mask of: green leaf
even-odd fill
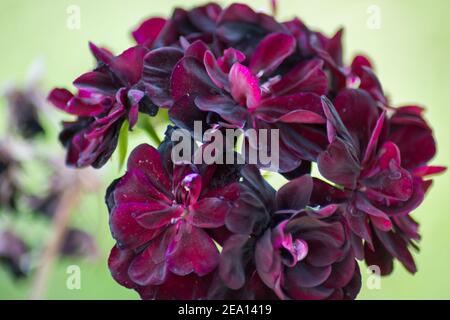
[[[128,149],[128,138],[129,126],[128,121],[125,121],[121,128],[119,135],[118,151],[119,159],[119,171],[121,171],[125,163],[126,158]]]
[[[139,120],[140,120],[138,124],[141,129],[145,131],[150,138],[154,142],[156,147],[158,147],[161,143],[162,142],[155,129],[150,117],[147,117],[141,116]]]

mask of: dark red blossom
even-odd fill
[[[48,99],[58,108],[68,113],[78,117],[75,122],[64,122],[64,128],[60,135],[60,140],[67,149],[67,164],[72,166],[81,167],[91,166],[98,168],[104,165],[116,148],[120,129],[124,121],[128,120],[130,130],[136,125],[139,112],[155,115],[157,109],[146,96],[143,86],[140,82],[143,68],[143,58],[147,51],[145,48],[137,46],[127,50],[117,57],[113,56],[109,51],[97,47],[91,43],[91,50],[98,63],[97,68],[93,71],[84,74],[73,82],[78,91],[76,95],[65,89],[54,89],[50,94]]]
[[[331,37],[311,29],[298,19],[279,23],[270,15],[255,11],[244,4],[233,4],[226,8],[211,3],[188,10],[176,8],[170,18],[150,18],[132,32],[137,45],[116,57],[106,50],[90,45],[98,67],[75,80],[76,95],[64,89],[54,89],[48,98],[58,108],[78,118],[65,124],[59,138],[67,148],[67,163],[73,167],[103,166],[115,150],[122,125],[128,120],[130,130],[136,125],[139,116],[153,116],[161,108],[168,109],[169,118],[176,127],[168,126],[165,139],[158,150],[144,143],[130,154],[126,174],[111,184],[107,191],[106,200],[110,215],[110,229],[116,243],[109,256],[109,267],[114,279],[121,285],[135,290],[145,299],[355,299],[361,287],[361,275],[356,259],[364,259],[368,265],[377,265],[384,276],[392,272],[394,259],[399,260],[412,274],[417,270],[410,249],[418,249],[419,226],[410,215],[423,201],[432,183],[429,177],[446,169],[429,164],[436,152],[436,142],[419,106],[391,107],[369,58],[358,56],[348,65],[344,60],[341,29]],[[216,133],[236,128],[244,132],[245,165],[194,165],[189,162],[173,163],[171,154],[174,144],[170,138],[176,128],[187,129],[203,151],[209,146],[193,132],[195,122],[201,122],[203,130],[214,129]],[[249,154],[257,149],[279,158],[279,167],[273,168],[259,160],[257,165],[249,165]],[[290,180],[277,191],[264,178],[259,169],[277,171]],[[273,146],[250,135],[265,132],[269,134],[279,131],[279,146]],[[313,162],[328,182],[311,176]],[[55,202],[55,195],[51,194],[42,204],[43,211]]]
[[[383,245],[390,255],[400,260],[411,273],[416,271],[413,259],[407,248],[412,239],[418,240],[416,228],[411,228],[414,224],[407,216],[422,203],[425,193],[431,184],[422,177],[441,170],[439,168],[427,167],[415,170],[403,167],[403,163],[408,162],[407,153],[404,161],[399,146],[390,140],[390,122],[383,110],[378,107],[374,99],[364,90],[347,90],[340,93],[336,98],[333,105],[328,101],[324,101],[324,107],[328,122],[330,145],[318,158],[319,170],[324,177],[342,187],[346,193],[346,198],[341,205],[345,219],[353,234],[352,242],[356,255],[360,258],[364,257],[362,243],[359,239],[363,239],[366,246],[377,254],[374,241]],[[431,131],[427,131],[429,144],[422,147],[426,149],[434,149],[434,142],[431,136]],[[429,154],[422,153],[424,163],[429,160]],[[416,139],[417,135],[410,135],[409,139]],[[391,118],[396,122],[399,115]],[[406,125],[410,124],[407,120]]]
[[[117,247],[112,251],[109,264],[112,274],[119,283],[125,283],[139,291],[144,298],[166,299],[179,297],[185,299],[199,298],[197,294],[205,291],[201,288],[209,283],[207,275],[213,272],[219,263],[219,252],[213,235],[224,226],[226,216],[230,208],[230,201],[237,197],[237,189],[233,180],[234,176],[214,166],[200,167],[161,161],[171,155],[160,154],[156,149],[147,145],[141,145],[133,151],[129,159],[127,173],[108,189],[107,201],[110,212],[110,224],[112,233],[117,242]],[[162,152],[170,152],[170,148],[162,148]],[[183,288],[184,292],[177,292],[177,288]],[[120,268],[125,268],[125,273]]]
[[[248,276],[254,269],[267,288],[261,287],[263,294],[269,287],[279,299],[353,299],[359,291],[360,276],[353,252],[347,237],[346,226],[333,215],[339,206],[333,205],[325,205],[312,208],[308,206],[313,188],[313,180],[307,175],[292,180],[276,192],[269,186],[254,168],[248,167],[242,173],[245,180],[241,186],[240,197],[226,219],[226,225],[234,234],[225,243],[221,257],[220,275],[226,286],[234,290],[246,288],[251,280]]]
[[[179,126],[192,130],[194,121],[202,121],[211,126],[218,125],[225,128],[280,130],[280,171],[288,172],[298,167],[302,160],[314,161],[319,153],[327,144],[323,125],[325,121],[319,96],[327,92],[327,80],[320,60],[312,60],[293,66],[292,70],[281,76],[275,72],[284,61],[295,52],[295,39],[286,33],[272,33],[263,38],[255,49],[252,57],[248,59],[243,52],[230,48],[225,51],[223,56],[217,59],[205,43],[199,41],[187,46],[184,50],[172,48],[163,48],[152,51],[146,56],[144,66],[144,80],[149,95],[153,102],[161,107],[170,107],[169,116]],[[212,115],[220,117],[216,121]]]

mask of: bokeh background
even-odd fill
[[[450,82],[450,20],[448,16],[450,5],[449,0],[279,0],[278,18],[287,19],[297,15],[312,28],[331,34],[341,27],[345,28],[345,56],[347,63],[357,53],[367,53],[375,63],[376,70],[386,91],[395,105],[417,103],[427,108],[426,116],[434,129],[438,144],[438,154],[433,163],[449,166],[450,108],[449,102]],[[7,81],[24,82],[29,64],[38,57],[44,58],[46,69],[42,85],[43,91],[55,86],[70,86],[72,80],[92,67],[93,61],[87,48],[88,40],[107,47],[118,53],[132,45],[130,31],[148,16],[168,16],[175,6],[193,6],[205,2],[193,0],[1,0],[0,5],[0,85]],[[450,173],[436,178],[434,185],[424,204],[413,215],[421,223],[422,240],[420,253],[415,255],[419,271],[415,276],[409,275],[398,263],[391,277],[381,279],[381,290],[369,290],[365,284],[368,272],[362,267],[364,281],[360,299],[450,299]],[[121,287],[112,280],[106,265],[108,253],[113,244],[108,227],[106,208],[103,203],[103,191],[85,196],[74,214],[72,224],[84,229],[94,235],[99,244],[100,254],[96,261],[59,259],[51,275],[46,294],[47,299],[138,299],[137,294]],[[0,269],[0,299],[27,299],[29,295],[32,278],[17,282],[12,280],[5,271]],[[15,222],[15,227],[28,241],[43,245],[47,235],[45,223],[25,214]],[[74,264],[79,265],[82,273],[81,290],[67,290],[67,267]],[[73,4],[81,9],[81,28],[73,31],[67,27],[68,9]],[[100,173],[105,185],[120,174],[115,159]],[[56,141],[56,130],[50,128],[45,141],[36,142],[59,153],[62,149]],[[257,9],[269,10],[269,0],[254,0],[245,2]],[[378,8],[381,17],[379,29],[370,27],[369,19]],[[5,129],[5,100],[0,100],[0,128]],[[55,113],[56,121],[64,118],[63,114]],[[132,143],[145,139],[138,134]],[[225,6],[233,1],[217,1]],[[43,179],[36,169],[36,180]]]

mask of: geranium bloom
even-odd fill
[[[206,5],[198,7],[188,11],[180,8],[175,9],[170,19],[156,18],[151,18],[145,21],[132,33],[134,38],[138,44],[143,45],[149,48],[155,48],[167,46],[174,46],[179,45],[180,36],[190,41],[202,40],[208,42],[212,42],[213,33],[217,27],[217,21],[222,11],[221,7],[213,2]]]
[[[319,170],[324,177],[344,188],[347,194],[342,206],[344,216],[354,235],[353,246],[358,258],[364,257],[362,242],[356,238],[365,239],[365,244],[374,252],[374,237],[381,242],[391,255],[399,259],[410,272],[415,272],[415,264],[407,248],[408,239],[417,239],[416,225],[406,216],[421,204],[429,184],[420,177],[436,170],[432,168],[413,171],[403,167],[402,155],[398,146],[389,139],[389,124],[385,112],[378,107],[374,100],[367,92],[360,90],[347,90],[341,92],[336,98],[333,105],[325,100],[324,107],[329,123],[330,146],[318,158]],[[434,149],[434,142],[432,138],[426,142],[433,144],[422,146],[426,149]],[[429,155],[425,155],[424,161],[429,160]],[[393,124],[397,121],[394,115]],[[404,234],[410,236],[405,239]],[[362,120],[365,124],[361,127]]]
[[[260,41],[268,34],[274,32],[284,32],[288,30],[281,24],[276,22],[274,18],[264,13],[256,12],[248,6],[244,4],[233,4],[223,10],[218,4],[210,3],[188,11],[180,8],[175,9],[170,19],[166,20],[161,18],[151,18],[143,22],[132,34],[137,43],[152,49],[170,46],[173,47],[182,47],[181,39],[192,43],[199,40],[211,45],[214,52],[223,52],[224,49],[232,47],[251,55]]]
[[[180,49],[162,48],[149,53],[145,60],[144,77],[150,98],[160,106],[169,106],[171,119],[179,126],[192,130],[194,121],[203,121],[213,126],[217,124],[225,128],[280,130],[280,172],[287,172],[297,168],[303,160],[313,161],[326,145],[326,138],[323,125],[325,121],[319,96],[327,92],[327,79],[321,68],[323,63],[319,60],[312,60],[301,63],[285,74],[279,75],[275,72],[295,50],[296,46],[294,37],[283,33],[272,33],[265,37],[257,47],[246,68],[242,63],[248,59],[243,53],[232,48],[225,50],[224,56],[217,59],[203,42],[198,41],[186,47],[184,55]],[[220,118],[216,120],[210,117],[214,114]]]
[[[141,145],[133,151],[129,159],[127,173],[109,188],[107,201],[110,212],[110,224],[112,233],[118,244],[112,251],[109,263],[112,274],[119,283],[137,289],[144,298],[181,298],[185,299],[200,298],[196,295],[201,292],[206,294],[204,288],[209,282],[207,275],[214,271],[219,262],[219,252],[215,243],[215,233],[219,233],[225,222],[225,217],[230,209],[230,201],[236,198],[237,189],[234,183],[236,176],[229,170],[212,166],[200,168],[191,165],[173,164],[169,161],[170,153],[166,155],[147,145]],[[165,152],[170,152],[171,148],[161,148]]]
[[[355,299],[361,287],[361,275],[356,259],[379,266],[383,275],[392,272],[394,259],[398,259],[412,274],[417,269],[409,249],[416,248],[420,237],[417,224],[410,215],[422,202],[432,182],[428,177],[446,169],[428,165],[437,151],[431,128],[423,118],[423,110],[415,106],[395,108],[391,105],[369,59],[357,55],[349,65],[343,60],[342,29],[330,37],[310,29],[300,19],[280,22],[243,4],[233,4],[226,8],[210,3],[190,10],[176,8],[170,18],[150,18],[132,32],[137,45],[116,57],[106,50],[90,45],[98,64],[97,68],[75,80],[76,95],[64,89],[55,89],[48,98],[59,108],[79,118],[73,122],[66,122],[59,138],[67,148],[67,164],[78,167],[104,165],[116,147],[120,128],[128,120],[130,130],[136,125],[139,111],[144,116],[155,115],[159,108],[167,108],[170,122],[164,142],[157,149],[145,144],[138,147],[130,155],[125,175],[111,184],[107,191],[106,200],[110,215],[110,229],[116,243],[109,256],[109,269],[119,284],[137,291],[143,299]],[[171,135],[176,128],[187,129],[200,152],[215,144],[196,134],[199,122],[204,131],[212,129],[214,133],[244,132],[243,146],[245,165],[193,165],[188,159],[198,154],[183,155],[184,162],[173,162]],[[290,181],[276,191],[265,179],[259,169],[277,171]],[[328,181],[310,177],[313,162]],[[278,157],[278,166],[264,163],[264,151],[268,158]],[[51,193],[42,203],[43,210],[56,199]],[[278,146],[272,144],[272,133],[279,134]],[[239,137],[234,136],[233,150],[214,150],[218,152],[233,152]],[[251,166],[254,151],[261,157]]]
[[[79,92],[75,95],[65,89],[54,89],[49,96],[49,100],[58,108],[70,114],[78,116],[77,121],[64,123],[64,129],[60,135],[60,140],[67,149],[67,164],[72,166],[83,167],[91,165],[96,168],[102,167],[110,157],[116,148],[120,129],[124,121],[128,120],[130,130],[137,124],[139,111],[152,115],[156,113],[157,109],[146,96],[142,84],[140,83],[143,66],[143,58],[147,51],[144,47],[133,47],[116,57],[106,50],[91,44],[91,50],[99,65],[94,71],[84,74],[73,82]]]
[[[255,169],[248,168],[241,173],[246,180],[241,186],[240,197],[226,219],[226,225],[234,234],[225,243],[221,257],[220,274],[225,284],[230,288],[236,290],[247,286],[248,274],[252,274],[252,269],[256,271],[263,283],[274,292],[279,299],[353,299],[360,290],[360,275],[350,243],[347,238],[346,225],[332,215],[338,207],[334,205],[311,208],[307,208],[313,188],[313,180],[307,175],[291,181],[276,192],[267,184]]]

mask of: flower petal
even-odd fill
[[[227,200],[222,200],[218,198],[206,198],[199,201],[190,207],[190,211],[189,220],[194,226],[201,228],[217,228],[223,226],[225,222],[225,217],[230,209],[230,205]]]
[[[150,52],[146,55],[144,60],[143,79],[147,92],[153,103],[160,107],[169,108],[173,103],[170,88],[171,83],[170,80],[173,70],[178,61],[183,57],[183,52],[177,48],[167,47],[157,49]]]
[[[239,63],[235,63],[231,69],[229,75],[231,94],[237,103],[243,106],[247,106],[248,109],[255,109],[260,102],[261,98],[261,92],[258,81],[251,73],[249,69]]]
[[[252,73],[260,77],[269,75],[278,68],[285,59],[295,52],[296,44],[295,38],[290,35],[282,33],[274,33],[265,37],[257,46],[250,62],[250,66],[249,67]]]
[[[167,256],[167,261],[169,269],[174,273],[181,276],[183,275],[187,275],[193,272],[200,276],[203,276],[213,271],[217,266],[219,262],[219,253],[217,248],[212,239],[203,230],[185,223],[181,223],[177,236],[173,245],[170,246]]]
[[[137,44],[150,48],[152,47],[154,42],[166,24],[166,20],[162,18],[151,18],[145,21],[134,31],[132,33],[133,38],[136,40]]]

